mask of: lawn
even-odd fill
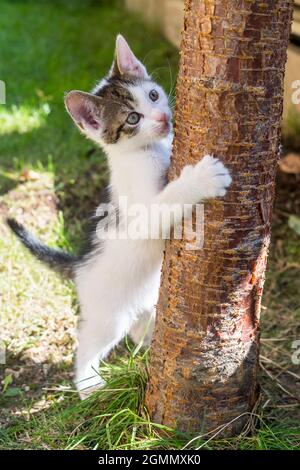
[[[300,312],[299,237],[288,225],[288,216],[299,213],[300,201],[297,178],[292,175],[279,175],[272,244],[263,305],[261,373],[262,396],[260,404],[249,424],[258,426],[253,433],[228,440],[210,440],[211,436],[188,436],[151,424],[142,403],[147,376],[148,352],[137,350],[127,341],[115,351],[109,363],[103,365],[103,373],[107,378],[107,388],[80,403],[72,383],[72,366],[78,309],[73,285],[52,273],[31,258],[11,235],[1,219],[0,224],[0,285],[1,345],[6,351],[6,365],[0,365],[1,384],[0,401],[0,449],[97,449],[196,448],[287,449],[299,447],[299,367],[292,363],[292,341],[300,338],[297,328]],[[105,159],[102,152],[78,133],[64,109],[63,94],[70,89],[90,90],[110,67],[116,33],[123,33],[139,57],[144,60],[149,70],[169,92],[173,90],[179,53],[155,31],[141,23],[139,19],[123,10],[121,1],[57,0],[50,2],[0,0],[0,79],[6,82],[8,103],[0,106],[0,217],[14,216],[47,243],[76,251],[89,216],[99,200],[107,175]]]

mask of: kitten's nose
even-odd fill
[[[156,111],[152,114],[153,119],[158,122],[163,122],[167,123],[169,121],[169,117],[167,113]]]

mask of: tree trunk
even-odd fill
[[[181,62],[177,85],[177,100],[175,118],[175,134],[170,179],[175,178],[186,164],[194,164],[207,152],[219,157],[231,171],[233,182],[225,198],[205,203],[204,245],[202,250],[192,251],[185,249],[185,240],[173,240],[167,243],[157,313],[157,321],[151,350],[150,379],[146,394],[146,405],[153,421],[184,431],[207,432],[228,423],[221,435],[236,435],[243,428],[258,397],[259,317],[265,270],[268,251],[276,169],[279,153],[284,71],[292,12],[292,2],[288,0],[186,0],[184,26],[181,45]]]

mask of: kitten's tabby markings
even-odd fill
[[[110,171],[110,194],[112,203],[118,208],[119,197],[126,197],[129,209],[135,203],[143,204],[149,211],[153,204],[160,206],[195,204],[208,198],[224,196],[231,181],[228,171],[220,161],[207,155],[194,166],[185,167],[178,179],[166,184],[166,175],[169,165],[172,139],[171,126],[171,112],[166,94],[158,84],[152,81],[145,68],[134,55],[123,37],[119,35],[116,42],[116,56],[108,76],[90,93],[75,91],[69,92],[65,99],[67,110],[78,127],[84,134],[102,146],[107,155]],[[82,397],[104,383],[98,373],[99,362],[128,332],[135,342],[149,344],[153,328],[160,281],[160,273],[163,256],[164,241],[155,239],[137,240],[130,239],[99,240],[94,229],[87,251],[76,257],[46,247],[35,239],[21,226],[14,221],[9,221],[10,226],[26,247],[40,259],[52,267],[60,268],[63,272],[72,271],[77,288],[81,309],[81,319],[78,336],[79,342],[76,361],[76,383]],[[120,206],[119,217],[125,217]]]
[[[126,119],[129,113],[134,110],[136,105],[134,98],[131,92],[129,91],[128,86],[137,84],[137,81],[123,80],[116,76],[109,78],[103,86],[95,91],[95,94],[101,98],[105,104],[103,111],[103,119],[105,123],[103,130],[103,140],[108,144],[117,143],[123,133],[129,137],[135,135],[138,131],[137,127],[126,124]]]

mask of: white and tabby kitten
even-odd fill
[[[124,38],[120,34],[116,41],[116,54],[108,76],[100,82],[92,92],[70,91],[65,98],[66,108],[76,124],[83,133],[102,147],[107,155],[110,172],[110,199],[117,208],[120,196],[126,197],[128,206],[139,203],[149,208],[153,205],[195,204],[206,199],[225,195],[226,189],[231,184],[231,178],[227,170],[219,160],[207,155],[197,165],[185,167],[178,179],[166,185],[166,175],[169,165],[172,139],[171,124],[171,112],[166,94],[160,86],[151,79],[144,66],[134,55]],[[155,317],[155,306],[158,296],[164,244],[163,239],[112,239],[100,240],[94,230],[89,250],[81,255],[76,256],[44,246],[15,221],[10,219],[8,223],[24,244],[34,255],[52,267],[66,273],[71,273],[76,283],[81,309],[81,319],[78,335],[79,342],[76,360],[76,384],[83,397],[104,383],[98,373],[99,361],[107,356],[113,347],[128,333],[137,344],[143,340],[146,345],[150,343]]]

